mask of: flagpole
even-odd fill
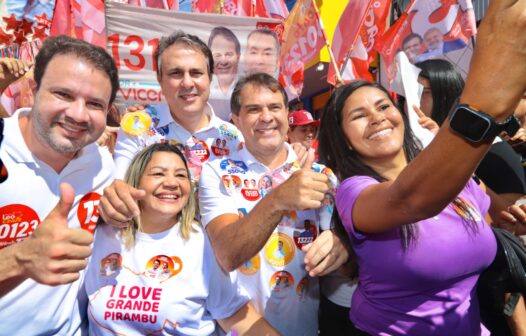
[[[220,0],[220,14],[223,14],[224,12],[224,0]]]
[[[315,9],[316,17],[320,25],[324,40],[330,56],[331,63],[335,70],[335,74],[337,83],[343,83],[343,81],[337,64],[331,47],[326,36],[326,35],[323,23],[320,16],[318,7],[315,0],[311,0],[314,8]]]

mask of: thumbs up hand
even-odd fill
[[[87,262],[86,258],[91,255],[91,244],[93,240],[93,234],[80,228],[72,229],[68,227],[68,215],[74,200],[74,189],[68,184],[63,183],[60,187],[61,193],[60,199],[56,206],[42,222],[28,239],[20,243],[24,245],[16,257],[18,262],[22,266],[25,276],[43,284],[56,285],[71,283],[79,278],[79,272],[86,267]]]

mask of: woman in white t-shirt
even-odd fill
[[[249,330],[258,334],[278,334],[275,330],[260,316],[248,302],[249,298],[237,285],[237,281],[221,270],[217,263],[206,234],[198,223],[194,220],[196,209],[194,192],[186,162],[183,155],[176,146],[164,142],[146,148],[135,157],[129,168],[125,179],[132,187],[144,190],[144,196],[139,201],[140,215],[134,218],[132,225],[124,229],[119,229],[106,225],[99,225],[96,231],[93,253],[86,271],[85,286],[89,299],[88,312],[90,335],[123,334],[129,335],[162,334],[195,335],[210,335],[216,333],[215,320],[224,331],[239,335],[245,334]],[[111,272],[106,271],[111,264]]]

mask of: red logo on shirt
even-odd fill
[[[191,147],[188,151],[193,155],[198,157],[201,162],[204,162],[209,158],[210,154],[207,144],[203,141],[195,139],[195,145]]]
[[[0,208],[0,249],[27,238],[29,237],[40,223],[40,220],[36,212],[31,208],[25,205],[19,204],[12,204]]]
[[[77,213],[77,217],[82,228],[92,233],[95,231],[97,221],[99,217],[98,206],[100,202],[101,195],[95,192],[90,192],[83,196],[79,203]]]
[[[259,199],[260,198],[260,194],[258,190],[256,189],[242,189],[241,192],[244,198],[248,200],[249,201],[255,201]]]

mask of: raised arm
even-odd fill
[[[376,184],[365,189],[358,197],[353,209],[353,219],[356,227],[363,232],[380,232],[436,215],[460,192],[472,175],[478,164],[489,148],[492,139],[483,143],[474,143],[466,140],[449,128],[449,121],[445,121],[435,138],[427,148],[403,170],[393,182]],[[491,2],[486,15],[481,25],[478,38],[464,90],[460,98],[460,103],[468,104],[490,115],[498,122],[505,120],[513,111],[526,89],[526,28],[526,0],[496,0]],[[504,57],[495,57],[496,50]]]
[[[296,172],[286,181],[274,189],[266,196],[245,216],[241,218],[233,214],[223,214],[214,218],[205,226],[211,241],[218,262],[225,271],[232,271],[251,258],[259,252],[266,242],[286,211],[319,208],[325,192],[328,188],[327,184],[328,180],[326,175],[303,169]],[[202,179],[205,172],[203,170]]]

